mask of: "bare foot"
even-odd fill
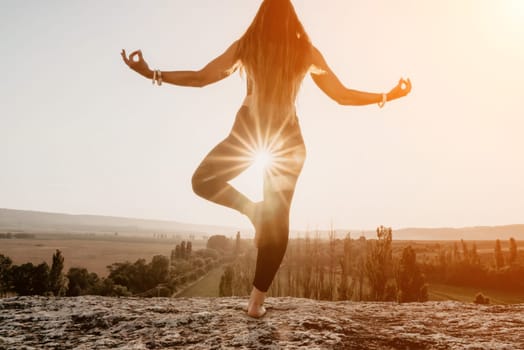
[[[247,314],[251,317],[255,318],[259,318],[265,315],[266,311],[265,307],[263,305],[265,298],[266,293],[259,290],[253,286],[248,304],[247,310]]]
[[[267,312],[264,306],[262,305],[250,305],[247,312],[248,316],[255,318],[259,318],[263,317],[266,313]]]

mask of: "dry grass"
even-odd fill
[[[51,265],[53,255],[56,249],[60,249],[64,257],[65,272],[71,267],[84,267],[102,277],[108,274],[106,266],[116,262],[128,261],[133,262],[142,257],[148,261],[155,255],[164,255],[169,257],[177,242],[170,240],[152,240],[123,237],[99,238],[93,237],[88,239],[68,238],[61,239],[41,237],[37,239],[0,239],[0,253],[11,258],[14,264],[18,265],[29,262],[38,264],[44,261]],[[200,244],[193,244],[193,249],[197,249]],[[204,243],[200,243],[201,248]]]
[[[472,302],[478,292],[482,292],[484,296],[489,297],[492,304],[511,304],[524,303],[524,296],[516,292],[506,292],[493,289],[468,287],[455,286],[440,284],[429,284],[429,300],[433,301],[450,300],[465,302]]]

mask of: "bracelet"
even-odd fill
[[[162,84],[162,78],[161,71],[157,69],[156,68],[153,72],[152,84],[155,85],[155,83],[159,86],[163,85]]]
[[[157,82],[158,86],[161,86],[162,84],[162,75],[160,70],[157,70]]]
[[[383,108],[387,101],[387,94],[383,93],[382,94],[382,100],[379,102],[378,103],[379,108]]]

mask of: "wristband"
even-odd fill
[[[379,108],[383,108],[387,101],[387,94],[383,93],[382,94],[382,100],[379,102],[378,103]]]

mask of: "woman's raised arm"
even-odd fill
[[[223,53],[211,61],[203,69],[196,71],[160,71],[162,82],[180,86],[202,87],[218,81],[227,77],[236,70],[238,59],[236,54],[238,42],[236,41]],[[153,79],[155,72],[151,70],[144,59],[140,50],[135,51],[127,57],[125,51],[126,50],[122,50],[121,54],[125,63],[132,69],[146,78]],[[136,61],[135,57],[139,58]]]
[[[411,91],[411,83],[409,79],[400,79],[397,85],[386,94],[365,92],[346,88],[340,81],[327,64],[324,58],[318,49],[314,47],[312,55],[312,65],[311,76],[318,87],[327,95],[341,105],[367,105],[376,103],[381,104],[385,102],[405,96]]]

